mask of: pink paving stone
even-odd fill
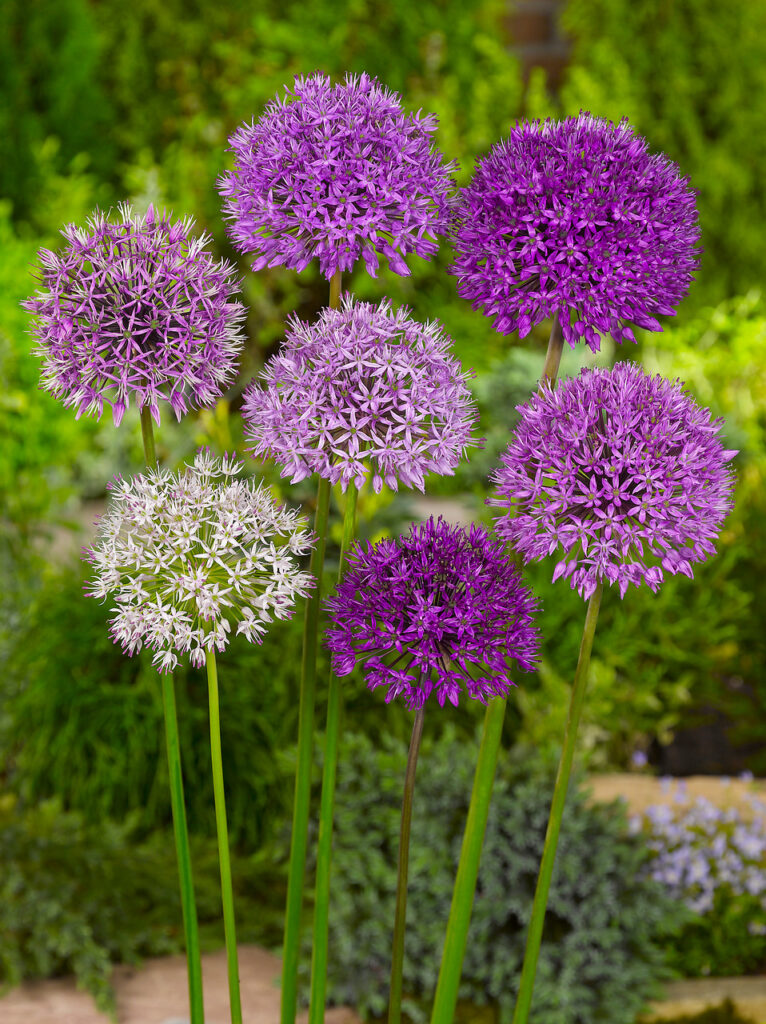
[[[188,1020],[188,1001],[185,960],[181,955],[148,960],[138,968],[118,967],[114,974],[119,1024],[185,1024]],[[0,1023],[5,1024],[110,1024],[108,1016],[97,1011],[89,994],[77,990],[74,979],[66,978],[23,984],[0,999]],[[280,958],[258,947],[242,945],[239,949],[241,995],[245,1024],[278,1024],[280,999],[279,986]],[[229,1014],[225,951],[221,951],[203,956],[203,978],[206,1024],[228,1024]],[[326,1013],[327,1024],[357,1024],[358,1018],[348,1008],[336,1008]],[[299,1024],[304,1024],[308,1016],[304,1013],[298,1017]]]

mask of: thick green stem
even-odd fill
[[[576,744],[577,731],[585,696],[591,651],[600,607],[603,584],[599,584],[589,600],[572,691],[564,737],[562,754],[557,775],[529,928],[518,996],[512,1024],[526,1024],[531,1004],[548,896],[555,860],[557,845]]]
[[[339,308],[340,304],[340,296],[342,284],[342,272],[337,270],[330,280],[330,284],[329,307],[333,309]]]
[[[311,556],[310,571],[317,584],[307,600],[304,621],[303,644],[299,701],[299,727],[291,845],[285,918],[281,988],[281,1024],[294,1024],[297,1011],[297,978],[308,837],[316,680],[316,666],[319,617],[331,487],[328,481],[320,479],[317,496],[314,530],[317,540]],[[338,270],[330,280],[329,307],[339,308],[342,274]]]
[[[331,856],[336,772],[341,700],[339,681],[335,673],[330,672],[328,703],[317,856],[313,952],[312,959],[309,1024],[322,1024],[324,1019],[327,967]],[[338,579],[342,578],[345,569],[346,555],[354,537],[357,496],[357,487],[353,484],[349,484],[343,523]]]
[[[499,751],[507,698],[495,697],[487,706],[470,804],[468,812],[448,923],[432,1015],[432,1024],[452,1024],[456,1007],[462,967],[473,905],[480,860]]]
[[[140,415],[143,442],[147,467],[154,468],[157,464],[157,460],[152,419],[149,407],[145,405],[141,410]]]
[[[170,784],[172,813],[180,883],[183,922],[185,931],[191,1024],[204,1024],[204,1014],[201,962],[196,908],[184,797],[174,685],[172,674],[162,674],[162,692]]]
[[[242,1015],[240,993],[233,892],[223,777],[217,668],[214,650],[210,647],[206,652],[209,699],[211,748],[216,823],[219,857],[223,913],[230,1001],[231,1024],[242,1024]]]
[[[168,673],[162,675],[162,691],[169,773],[172,814],[180,883],[182,914],[185,935],[191,1024],[204,1024],[204,1013],[201,960],[196,903],[194,893],[190,847],[185,807],[178,724],[173,677]],[[152,420],[149,410],[146,406],[140,412],[142,434],[146,463],[149,468],[155,468],[157,461]]]
[[[408,870],[412,809],[417,762],[424,723],[424,709],[420,708],[416,713],[409,748],[403,795],[393,939],[388,1024],[400,1024],[403,983],[403,971],[405,940]]]
[[[282,983],[281,1024],[294,1024],[297,1006],[297,977],[305,869],[307,852],[310,799],[319,615],[321,600],[321,583],[324,564],[331,485],[327,480],[320,479],[318,490],[314,526],[317,541],[311,555],[310,570],[317,584],[307,601],[305,609],[299,707],[299,729],[291,846],[286,907]]]
[[[562,354],[564,341],[559,315],[555,314],[553,320],[541,381],[541,386],[546,380],[551,386],[555,384]]]

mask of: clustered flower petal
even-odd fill
[[[671,895],[685,903],[695,912],[705,914],[713,909],[717,890],[724,889],[739,895],[749,894],[760,899],[762,907],[766,910],[766,871],[764,865],[766,854],[766,807],[757,797],[749,796],[742,811],[735,807],[723,810],[704,797],[698,797],[693,803],[684,791],[679,789],[674,794],[675,808],[665,804],[653,805],[631,821],[633,832],[648,832],[647,845],[652,854],[648,871],[651,877],[666,887]]]
[[[61,231],[67,243],[60,252],[40,250],[42,289],[22,305],[36,316],[37,354],[43,359],[42,385],[77,411],[78,418],[84,413],[101,415],[105,403],[111,405],[115,424],[119,424],[133,394],[139,409],[148,406],[159,424],[159,400],[167,400],[178,418],[190,407],[209,405],[217,399],[235,376],[237,358],[242,348],[244,308],[235,298],[238,286],[233,265],[215,259],[208,249],[209,235],[192,236],[193,219],[174,222],[151,207],[143,218],[123,203],[117,223],[97,211],[84,230],[71,223]]]
[[[376,492],[385,484],[396,490],[399,482],[423,490],[426,473],[451,474],[469,443],[477,412],[466,383],[468,377],[450,351],[451,342],[438,322],[419,324],[404,307],[394,311],[387,299],[376,305],[358,302],[347,296],[339,309],[325,308],[313,325],[291,318],[284,348],[266,365],[261,377],[263,387],[256,383],[245,392],[243,414],[253,455],[271,457],[283,465],[282,475],[298,481],[315,472],[334,483],[362,485],[371,471]]]
[[[734,475],[726,465],[737,452],[724,450],[718,435],[722,424],[684,392],[682,384],[647,374],[634,364],[619,363],[612,369],[583,370],[578,377],[563,381],[554,389],[547,385],[526,404],[518,407],[521,419],[493,477],[498,492],[488,503],[506,510],[496,521],[497,532],[528,561],[558,553],[553,579],[564,577],[587,599],[601,582],[618,583],[623,597],[629,584],[645,583],[656,592],[665,572],[692,575],[692,565],[715,553],[713,542],[730,507]]]
[[[313,586],[312,577],[299,569],[297,559],[314,545],[304,520],[293,511],[276,505],[265,487],[237,478],[243,464],[231,458],[214,459],[207,450],[199,450],[192,465],[176,474],[157,469],[114,484],[109,509],[101,522],[99,540],[85,555],[95,569],[95,577],[87,587],[88,595],[102,599],[112,594],[116,603],[111,621],[111,636],[131,656],[145,645],[155,652],[153,661],[160,671],[172,671],[180,654],[189,654],[193,666],[204,666],[206,650],[225,649],[232,626],[249,641],[260,643],[269,621],[291,617],[294,602]]]
[[[495,320],[495,328],[504,334],[517,330],[523,338],[535,325],[557,313],[567,342],[572,346],[582,338],[594,352],[600,348],[600,333],[610,333],[617,342],[634,339],[630,324],[652,330],[662,330],[657,314],[671,315],[689,288],[698,260],[698,229],[695,194],[675,164],[661,154],[649,155],[647,143],[623,120],[618,125],[581,113],[577,118],[519,124],[479,162],[471,183],[462,191],[458,207],[453,272],[458,280],[458,293]]]
[[[447,700],[457,706],[460,691],[484,703],[491,696],[506,694],[512,685],[509,662],[514,658],[522,669],[531,670],[536,660],[540,638],[533,621],[539,603],[522,583],[519,570],[483,528],[473,525],[468,530],[431,518],[397,541],[386,539],[374,544],[357,544],[348,557],[348,568],[333,597],[326,602],[333,621],[327,632],[327,645],[333,653],[333,667],[339,675],[348,674],[362,659],[369,688],[387,687],[386,702],[402,694],[410,709],[420,709],[434,691],[441,706]]]
[[[455,167],[433,146],[436,117],[403,112],[400,97],[367,75],[347,76],[343,84],[331,85],[328,75],[317,74],[295,80],[293,94],[270,102],[258,121],[241,126],[230,140],[236,164],[219,182],[231,239],[241,252],[255,253],[254,269],[282,265],[301,271],[317,256],[322,274],[329,279],[336,271],[349,271],[361,255],[369,272],[376,277],[381,257],[387,259],[391,269],[402,276],[410,273],[403,257],[412,252],[429,259],[438,248],[434,237],[447,232]]]

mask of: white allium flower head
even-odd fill
[[[118,479],[111,485],[112,495],[108,509],[101,521],[98,540],[84,555],[96,571],[86,590],[89,596],[116,601],[110,621],[112,638],[131,656],[145,645],[155,652],[153,662],[159,671],[173,671],[180,655],[188,654],[193,665],[203,667],[207,650],[225,650],[232,632],[259,644],[271,620],[289,618],[297,598],[304,597],[315,583],[309,573],[300,570],[297,557],[308,552],[315,543],[305,520],[292,510],[277,505],[264,485],[238,478],[244,464],[229,456],[217,459],[206,449],[199,450],[192,464],[175,474],[163,469],[149,470],[128,480]]]

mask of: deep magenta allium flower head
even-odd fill
[[[510,662],[514,658],[522,669],[529,671],[536,661],[540,638],[533,619],[539,604],[522,582],[520,573],[503,549],[483,528],[472,524],[468,530],[431,518],[397,540],[386,539],[374,544],[357,544],[348,557],[348,568],[333,597],[326,601],[333,622],[327,633],[327,645],[333,653],[333,667],[340,676],[350,673],[358,661],[362,661],[369,688],[387,687],[386,702],[402,694],[410,709],[420,709],[433,692],[441,706],[448,700],[456,706],[461,690],[484,703],[492,696],[506,694],[512,685]]]
[[[504,334],[517,330],[523,338],[533,326],[557,313],[568,344],[584,339],[593,351],[600,349],[600,333],[610,333],[617,342],[634,339],[630,325],[661,331],[656,314],[674,315],[674,308],[686,294],[698,262],[698,229],[695,194],[676,166],[661,154],[649,155],[647,143],[624,120],[617,125],[582,113],[577,118],[519,124],[478,163],[472,182],[462,191],[458,206],[453,273],[458,278],[458,293],[495,320],[495,328]]]
[[[465,382],[469,376],[451,354],[451,342],[438,322],[417,323],[404,307],[394,311],[387,299],[376,306],[345,296],[340,310],[325,308],[313,325],[292,317],[284,347],[267,364],[260,379],[245,392],[243,416],[253,455],[271,457],[283,465],[282,474],[296,482],[315,472],[334,483],[363,485],[370,471],[376,492],[385,484],[396,490],[399,482],[423,490],[425,473],[452,474],[467,446],[476,443],[470,433],[478,414]]]
[[[410,274],[403,257],[412,252],[429,259],[437,249],[435,237],[447,231],[455,165],[446,162],[432,142],[437,123],[434,115],[404,113],[400,97],[369,76],[346,76],[345,83],[332,85],[328,76],[317,74],[296,80],[292,92],[269,103],[258,121],[241,126],[228,141],[235,156],[234,169],[218,181],[231,238],[238,250],[255,254],[254,270],[281,265],[302,270],[317,256],[322,274],[328,279],[338,270],[349,271],[361,255],[370,274],[376,276],[381,256],[398,275]]]
[[[213,403],[235,376],[237,358],[243,344],[244,307],[235,300],[238,287],[234,265],[216,259],[209,250],[209,235],[192,236],[193,219],[173,222],[150,207],[145,216],[137,216],[127,204],[119,206],[120,221],[111,223],[102,212],[95,213],[84,230],[71,223],[61,231],[67,243],[59,253],[44,249],[39,252],[42,289],[21,305],[36,316],[37,355],[43,359],[42,386],[80,414],[101,414],[105,403],[111,405],[115,424],[119,424],[133,396],[139,409],[148,406],[156,422],[160,422],[159,401],[167,400],[178,418],[188,409]]]
[[[712,542],[732,504],[733,475],[727,464],[737,452],[724,450],[718,435],[722,424],[684,392],[680,382],[649,375],[634,364],[618,363],[613,369],[589,369],[551,389],[549,385],[518,409],[522,417],[493,477],[498,493],[487,502],[504,510],[496,521],[496,531],[528,561],[558,553],[553,580],[563,576],[587,599],[601,582],[617,583],[623,597],[629,584],[645,583],[656,592],[665,572],[692,575],[692,564],[716,553]]]
[[[225,650],[232,626],[250,642],[260,643],[268,622],[291,617],[295,600],[314,586],[312,576],[300,570],[297,559],[314,545],[304,520],[293,511],[275,504],[266,488],[236,477],[244,466],[230,456],[217,459],[202,448],[191,464],[175,475],[159,468],[113,484],[109,509],[100,524],[99,539],[84,555],[95,568],[95,578],[85,587],[89,596],[114,599],[111,635],[130,656],[145,645],[155,652],[153,662],[160,671],[173,671],[180,655],[188,654],[194,666],[204,667],[206,650]]]

